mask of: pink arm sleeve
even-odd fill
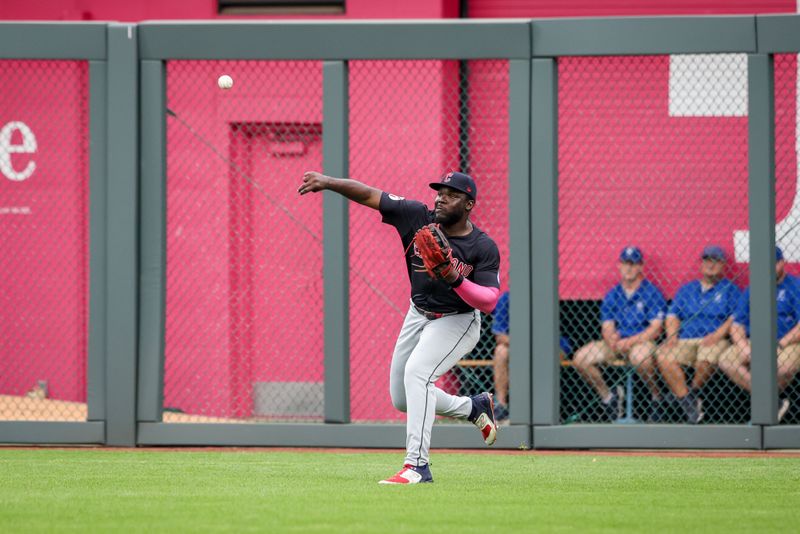
[[[465,278],[454,290],[466,303],[489,315],[493,311],[499,298],[500,292],[498,288],[482,286],[475,283]]]

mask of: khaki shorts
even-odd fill
[[[790,345],[777,351],[777,363],[780,368],[782,366],[787,367],[800,368],[800,343]],[[749,359],[744,356],[738,346],[733,344],[721,355],[720,359],[730,361],[737,364],[749,364]]]
[[[599,340],[590,343],[584,346],[587,352],[586,360],[591,364],[608,363],[620,357],[627,356],[628,353],[615,353],[604,340]],[[631,351],[640,347],[646,348],[648,354],[654,355],[656,348],[655,342],[650,341],[639,343],[631,347]]]
[[[705,346],[701,344],[703,338],[692,338],[688,339],[679,339],[675,346],[664,350],[665,357],[673,359],[682,365],[693,365],[697,362],[707,362],[715,365],[718,361],[723,353],[730,345],[729,341],[723,340],[711,346]]]

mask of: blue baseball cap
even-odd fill
[[[720,246],[716,245],[709,245],[703,248],[701,256],[702,259],[710,259],[720,261],[726,261],[726,255],[724,251]]]
[[[463,192],[472,200],[476,200],[477,194],[477,187],[473,178],[466,174],[459,172],[449,172],[443,176],[439,182],[430,183],[429,186],[433,189],[438,191],[440,188],[446,187]]]
[[[776,262],[784,260],[784,256],[781,248],[777,246],[775,247],[776,255]]]
[[[642,252],[638,247],[632,246],[628,246],[622,250],[619,257],[619,261],[623,262],[638,263],[643,263],[643,256]]]

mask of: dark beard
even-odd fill
[[[434,222],[435,222],[444,226],[448,226],[452,225],[456,223],[461,219],[460,215],[451,212],[450,214],[446,214],[442,213],[434,214]]]

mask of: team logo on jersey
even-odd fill
[[[720,303],[722,299],[722,295],[721,293],[717,293],[714,298],[714,300],[716,303]]]
[[[453,258],[452,263],[455,268],[460,274],[466,278],[470,275],[474,268],[473,266],[465,263],[461,261],[456,258]]]
[[[455,257],[452,257],[451,262],[454,269],[460,274],[466,278],[471,274],[475,267],[466,263]],[[421,255],[415,243],[412,243],[413,247],[413,252],[411,264],[415,272],[426,272],[424,265],[424,263],[415,263],[413,260],[414,257],[422,259]],[[499,273],[498,275],[498,284],[499,282]]]
[[[404,200],[404,197],[395,195],[393,194],[388,194],[388,196],[391,200],[396,201]]]
[[[639,300],[636,304],[636,308],[638,312],[643,312],[644,310],[644,302],[640,301]]]
[[[782,289],[778,291],[777,298],[778,301],[782,301],[785,300],[785,289]]]

